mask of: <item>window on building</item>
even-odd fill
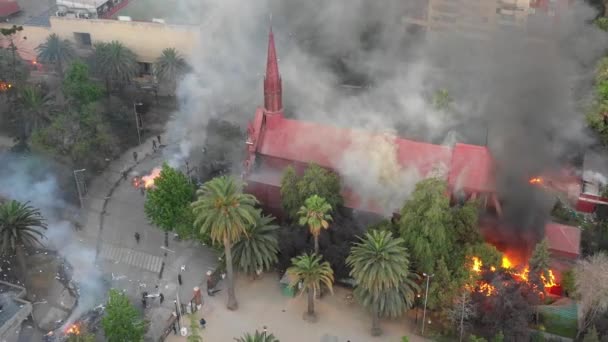
[[[75,32],[74,35],[75,40],[78,45],[80,46],[84,46],[88,47],[92,46],[92,44],[91,37],[89,33],[79,33]]]
[[[139,75],[142,76],[147,75],[151,75],[152,71],[152,64],[150,63],[138,62],[139,68]]]

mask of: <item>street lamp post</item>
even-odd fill
[[[85,169],[81,169],[79,170],[74,170],[73,173],[74,175],[77,188],[78,195],[81,208],[83,208],[83,198],[86,193],[86,185],[80,175],[87,170]]]
[[[263,326],[263,341],[266,342],[267,328],[266,326]]]
[[[141,145],[141,136],[140,129],[141,131],[140,123],[140,119],[139,115],[137,111],[137,106],[144,104],[140,102],[134,102],[133,105],[133,109],[135,117],[136,126],[138,138],[139,145]]]
[[[424,337],[424,332],[426,320],[426,310],[428,298],[428,293],[430,278],[434,276],[434,274],[429,275],[425,273],[423,273],[423,276],[426,277],[426,286],[425,297],[423,313],[422,328],[421,333]]]

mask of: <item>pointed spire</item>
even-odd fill
[[[281,80],[278,67],[278,61],[276,51],[273,30],[272,32],[272,25],[270,28],[268,45],[267,66],[264,84],[265,110],[269,112],[278,112],[282,110],[282,89]]]

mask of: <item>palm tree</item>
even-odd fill
[[[233,245],[233,261],[235,266],[240,270],[248,274],[255,274],[260,271],[269,270],[271,266],[278,261],[277,254],[279,250],[278,246],[277,231],[279,227],[273,224],[274,218],[271,216],[264,216],[258,211],[255,224],[248,226],[245,235],[237,242]]]
[[[357,284],[355,295],[362,305],[372,312],[373,317],[372,324],[372,335],[377,336],[381,334],[379,323],[379,317],[395,317],[401,314],[412,305],[417,284],[411,279],[416,276],[409,271],[409,256],[407,250],[404,246],[404,241],[400,238],[393,238],[391,232],[387,231],[371,230],[362,239],[351,248],[351,252],[346,261],[351,268],[350,274],[355,280]]]
[[[22,113],[23,129],[23,134],[25,138],[29,137],[32,131],[40,128],[42,123],[49,120],[48,113],[46,107],[49,101],[49,98],[43,95],[39,87],[33,86],[25,86],[20,93],[20,105]]]
[[[25,249],[37,246],[42,246],[40,240],[44,238],[44,234],[40,230],[46,230],[47,226],[39,210],[29,205],[29,202],[23,203],[12,200],[0,205],[0,252],[4,255],[15,255],[23,282],[28,289],[29,280],[27,276],[27,268],[25,256]]]
[[[326,286],[333,294],[333,286],[334,276],[330,264],[326,261],[321,263],[321,256],[314,254],[305,254],[291,259],[293,265],[286,270],[292,281],[290,286],[294,287],[302,282],[302,292],[307,290],[308,296],[308,309],[305,314],[308,320],[313,322],[317,319],[314,311],[314,298],[317,292],[320,291],[321,285]]]
[[[178,78],[182,76],[188,69],[188,65],[182,55],[174,48],[165,48],[162,52],[161,56],[156,60],[154,68],[155,76],[162,81],[170,82],[173,93],[176,90]]]
[[[66,39],[61,39],[57,34],[53,33],[47,37],[46,41],[38,46],[36,50],[38,53],[37,57],[38,61],[45,63],[54,64],[57,71],[62,80],[63,78],[63,66],[76,57],[76,53],[70,41]]]
[[[300,225],[308,225],[310,232],[314,238],[314,250],[317,255],[319,252],[319,244],[318,239],[322,228],[327,230],[329,227],[329,223],[332,219],[331,215],[326,214],[332,210],[331,205],[327,203],[325,199],[317,195],[313,195],[305,200],[305,204],[299,210],[297,214],[300,217],[299,222]]]
[[[93,61],[96,72],[105,79],[107,93],[109,94],[113,86],[117,85],[122,86],[130,82],[137,74],[139,68],[135,53],[118,41],[112,41],[109,44],[104,42],[95,44],[94,49]]]
[[[261,332],[257,331],[253,334],[247,333],[242,337],[238,338],[234,338],[236,342],[280,342],[273,334],[269,334],[265,331]]]
[[[240,240],[242,236],[247,234],[247,227],[256,223],[257,212],[254,207],[258,202],[254,196],[242,192],[243,184],[232,177],[222,176],[213,179],[205,183],[197,192],[198,199],[192,204],[193,211],[195,215],[195,226],[200,228],[201,235],[208,234],[214,242],[223,243],[225,250],[228,286],[228,298],[227,309],[234,310],[238,308],[234,287],[232,251],[232,244]]]

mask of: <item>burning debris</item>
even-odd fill
[[[104,305],[98,305],[98,306],[84,314],[75,321],[65,324],[63,324],[54,331],[49,331],[45,336],[47,342],[62,342],[67,340],[70,336],[82,334],[84,332],[95,334],[99,329],[105,309]],[[63,322],[57,322],[61,324]]]
[[[132,179],[132,183],[135,188],[137,188],[150,189],[154,187],[154,183],[156,178],[160,176],[161,170],[162,169],[158,167],[153,169],[150,173],[150,174],[143,176],[136,176]]]
[[[12,88],[12,84],[7,82],[0,81],[0,92],[5,92],[11,89]]]
[[[80,328],[80,324],[76,323],[69,325],[65,332],[66,335],[80,335],[81,331]]]
[[[506,256],[503,256],[501,263],[501,268],[509,274],[513,276],[514,279],[520,282],[529,283],[529,265],[522,266],[524,265],[515,266],[513,261]],[[490,296],[496,293],[496,288],[484,280],[479,280],[475,288],[469,288],[470,291],[476,291],[485,295]],[[549,292],[553,288],[559,286],[556,281],[553,271],[549,269],[549,279],[546,279],[542,274],[541,277],[545,291]],[[483,263],[479,257],[473,256],[471,259],[471,270],[478,274],[482,272]],[[497,267],[493,265],[488,268],[492,272],[496,271]]]

